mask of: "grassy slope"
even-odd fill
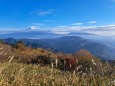
[[[115,84],[115,83],[112,82],[115,80],[115,76],[113,75],[109,76],[103,75],[105,76],[94,74],[92,75],[91,73],[88,75],[84,73],[81,75],[78,73],[73,73],[75,72],[69,73],[71,72],[66,72],[55,69],[52,67],[43,67],[38,65],[34,65],[28,64],[30,65],[25,64],[13,63],[10,62],[9,64],[7,63],[0,63],[0,86],[45,86],[43,85],[52,86],[114,86]]]
[[[105,72],[108,70],[104,68],[107,67],[109,71],[109,67],[107,63],[104,67],[102,66],[100,67],[102,67],[100,71],[101,72],[104,74],[101,74],[95,73],[95,71],[90,70],[88,74],[84,73],[80,71],[75,73],[75,71],[72,72],[62,71],[58,69],[54,68],[53,63],[50,65],[46,65],[42,66],[35,64],[37,65],[29,64],[24,64],[16,62],[15,62],[11,59],[13,59],[12,55],[16,53],[19,54],[19,57],[23,55],[24,55],[24,57],[28,55],[32,57],[34,56],[32,55],[36,55],[36,52],[38,55],[42,55],[47,56],[47,54],[49,55],[47,51],[46,52],[45,50],[43,55],[43,50],[39,49],[35,50],[37,49],[27,50],[30,48],[26,48],[26,50],[26,51],[16,50],[15,53],[12,53],[12,48],[10,46],[6,45],[1,45],[0,48],[1,56],[2,57],[10,57],[9,60],[8,60],[4,62],[0,62],[0,86],[47,86],[45,85],[50,86],[115,86],[115,72],[111,73],[112,74],[107,75],[103,73],[105,70]],[[50,54],[52,56],[54,57],[54,54]],[[37,53],[39,52],[41,52],[42,50],[42,53]],[[2,46],[3,49],[1,49]],[[22,49],[24,48],[22,47],[21,47]],[[115,71],[114,68],[113,71]],[[26,52],[29,51],[28,53]],[[6,52],[3,52],[4,51]]]

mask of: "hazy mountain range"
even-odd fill
[[[115,39],[114,39],[110,37],[109,37],[105,36],[107,37],[96,35],[97,34],[93,34],[85,32],[78,32],[80,31],[74,32],[76,31],[71,32],[64,34],[66,33],[56,31],[48,30],[41,30],[30,27],[26,28],[28,29],[20,30],[11,30],[7,31],[9,30],[0,31],[0,38],[4,39],[7,38],[21,39],[25,38],[26,39],[50,39],[57,38],[65,36],[79,36],[86,39],[89,39],[96,42],[109,46],[115,48]]]
[[[88,50],[93,54],[98,57],[102,59],[111,60],[115,60],[115,49],[107,46],[107,45],[102,44],[100,43],[94,42],[90,40],[86,39],[76,36],[63,36],[65,37],[61,37],[52,39],[15,39],[11,38],[3,39],[5,43],[12,44],[13,44],[21,40],[24,41],[25,45],[28,46],[32,46],[33,48],[37,48],[39,47],[52,50],[54,52],[61,52],[71,54],[69,53],[74,53],[79,50],[82,49],[86,49]]]
[[[56,52],[70,53],[74,53],[79,50],[82,49],[86,49],[90,51],[90,52],[96,56],[100,57],[104,59],[115,59],[115,43],[114,39],[108,38],[110,37],[105,37],[94,34],[83,32],[71,32],[64,34],[66,33],[61,32],[61,33],[57,31],[57,32],[49,30],[43,30],[35,29],[31,27],[28,28],[22,31],[21,30],[7,31],[0,31],[0,38],[3,39],[4,39],[5,43],[12,44],[13,44],[20,40],[23,40],[27,46],[31,46],[35,48],[40,47],[47,49],[49,49]]]

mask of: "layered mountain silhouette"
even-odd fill
[[[89,33],[83,32],[72,32],[64,34],[61,33],[57,31],[53,30],[40,30],[40,29],[35,27],[34,25],[33,27],[29,27],[25,29],[21,30],[11,30],[9,31],[5,30],[7,31],[3,30],[5,31],[0,31],[0,38],[11,38],[20,39],[24,38],[31,39],[47,39],[51,38],[49,39],[54,38],[66,36],[77,36],[86,37],[90,38],[88,37],[93,37],[97,36],[97,35]]]
[[[97,57],[102,58],[100,59],[111,60],[115,60],[115,49],[112,48],[107,46],[106,45],[91,41],[91,40],[86,39],[76,36],[65,36],[63,37],[51,39],[15,39],[11,38],[3,39],[5,43],[10,44],[14,44],[19,41],[22,40],[25,44],[26,46],[30,46],[34,48],[36,48],[40,47],[45,49],[49,49],[55,52],[61,52],[69,54],[74,53],[81,49],[85,49],[89,51],[94,55]]]

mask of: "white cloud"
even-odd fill
[[[95,34],[103,36],[115,36],[115,25],[109,25],[105,26],[95,26],[92,28],[88,28],[84,31],[86,32]]]
[[[19,29],[21,30],[17,29],[19,30],[13,29],[8,29],[10,30],[6,29],[6,30],[1,29],[0,32],[1,34],[5,34],[9,33],[18,32],[31,31],[35,30],[33,31],[45,31],[50,33],[59,34],[67,34],[73,32],[80,32],[87,33],[96,34],[102,36],[115,37],[115,25],[108,25],[104,26],[59,26],[51,28],[42,28],[38,26],[32,26],[28,27],[28,31],[27,29]]]
[[[0,34],[9,34],[22,31],[21,29],[15,28],[0,28]]]
[[[71,32],[65,31],[54,31],[49,33],[58,34],[67,34]]]
[[[42,20],[45,22],[53,22],[53,20]]]
[[[76,26],[83,25],[83,23],[74,23],[70,25]]]
[[[96,21],[91,21],[87,23],[93,24],[98,22]]]
[[[30,26],[25,30],[38,30],[40,28],[37,26]]]
[[[10,34],[14,32],[12,32],[0,32],[0,34]]]
[[[51,33],[58,34],[67,34],[73,32],[79,32],[83,30],[84,29],[86,29],[82,26],[58,26],[54,28],[50,28],[49,30]]]
[[[68,34],[69,32],[67,28],[69,27],[67,26],[60,26],[52,28],[49,29],[50,33],[59,34]]]
[[[47,9],[49,10],[43,11],[38,12],[38,15],[41,16],[45,16],[53,13],[55,11],[52,9]]]
[[[78,32],[89,33],[98,35],[103,36],[111,36],[115,37],[115,25],[107,25],[105,26],[60,26],[62,27],[59,26],[54,28],[50,28],[49,31],[56,34],[58,33],[59,35],[59,33],[62,34],[67,34],[73,32]]]

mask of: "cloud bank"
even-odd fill
[[[82,33],[86,33],[95,34],[101,36],[106,36],[115,37],[115,25],[107,25],[105,26],[59,26],[51,28],[41,28],[37,26],[31,26],[25,29],[19,29],[15,30],[13,29],[7,29],[3,30],[3,29],[0,30],[0,34],[6,34],[20,32],[37,31],[35,32],[43,31],[48,33],[57,34],[68,34],[73,32]]]

